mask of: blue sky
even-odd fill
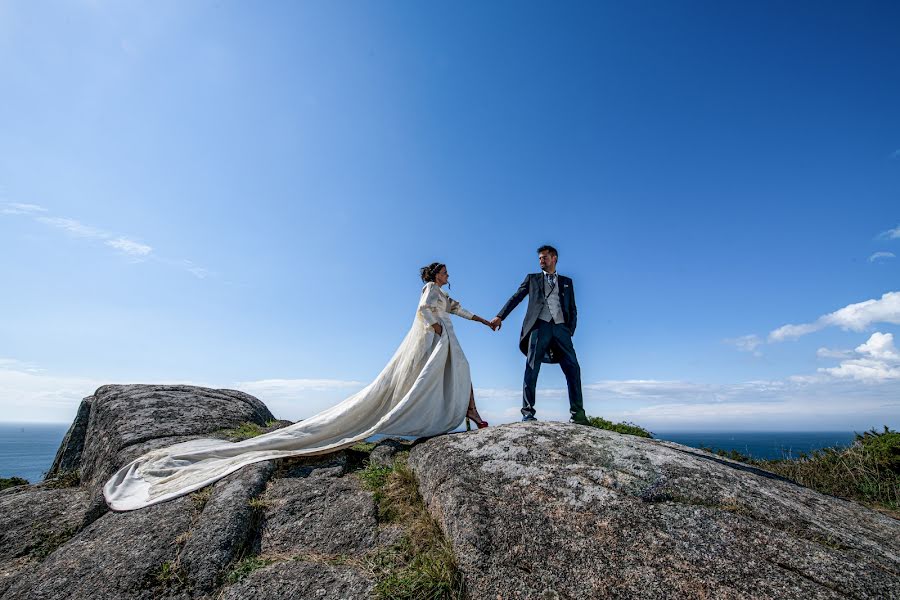
[[[537,271],[536,246],[549,242],[560,250],[559,272],[573,276],[580,311],[575,344],[581,360],[588,412],[661,430],[850,429],[900,425],[900,48],[898,4],[809,2],[429,3],[404,2],[130,3],[96,2],[0,3],[0,282],[0,408],[4,420],[69,421],[81,398],[103,383],[175,382],[242,389],[260,397],[280,418],[304,418],[357,390],[379,372],[411,324],[419,292],[417,268],[434,260],[448,263],[453,296],[482,317],[494,316],[527,272]],[[497,423],[517,418],[523,359],[515,347],[524,306],[496,334],[473,322],[457,324],[484,416]],[[537,416],[552,419],[566,415],[563,376],[555,365],[541,372]]]

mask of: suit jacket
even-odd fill
[[[537,322],[543,307],[546,303],[546,298],[544,294],[544,273],[529,273],[523,282],[497,315],[503,321],[519,304],[527,294],[529,301],[520,336],[519,348],[527,356],[528,348],[528,335]],[[575,301],[574,286],[571,278],[557,274],[557,281],[561,310],[565,321],[565,325],[573,336],[575,331],[577,322],[577,309]],[[546,355],[542,358],[542,362],[557,363],[559,359],[550,347]]]

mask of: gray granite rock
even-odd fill
[[[38,485],[9,488],[0,493],[0,595],[24,573],[37,567],[40,561],[66,542],[80,529],[87,508],[88,492],[78,488],[57,489]]]
[[[64,437],[46,477],[47,480],[63,473],[79,470],[90,416],[92,396],[81,400],[75,419]]]
[[[275,480],[270,484],[265,494],[265,522],[261,544],[262,555],[277,554],[295,555],[307,553],[330,555],[362,554],[375,546],[378,539],[378,527],[375,504],[371,493],[363,489],[355,477],[342,477],[339,467],[325,467],[312,471],[307,477],[288,477]]]
[[[389,466],[393,464],[397,452],[410,449],[411,444],[402,440],[394,438],[388,438],[378,442],[369,455],[369,461],[376,466]]]
[[[543,422],[506,425],[464,434],[440,436],[413,447],[408,462],[420,481],[420,492],[452,542],[467,584],[467,597],[475,599],[528,598],[900,598],[900,522],[856,504],[812,491],[766,472],[692,448],[570,424]]]
[[[90,416],[83,443],[83,449],[78,467],[83,481],[90,485],[102,485],[114,471],[133,458],[134,452],[125,452],[130,447],[152,442],[140,450],[146,451],[157,444],[166,445],[174,438],[189,439],[246,422],[262,425],[275,418],[258,399],[239,391],[213,389],[179,385],[108,385],[100,387],[88,401],[90,405]]]
[[[372,597],[373,583],[369,578],[350,567],[308,562],[295,560],[288,560],[256,570],[240,582],[226,588],[219,600],[252,600],[263,598],[302,600],[360,600]]]
[[[433,438],[412,446],[400,440],[383,440],[369,453],[350,451],[250,465],[197,493],[137,511],[109,514],[99,489],[114,470],[147,451],[237,426],[245,420],[263,425],[273,417],[257,399],[238,392],[190,386],[104,386],[84,401],[50,471],[57,480],[0,491],[0,590],[1,600],[87,598],[208,600],[214,598],[366,598],[373,592],[372,576],[361,566],[367,553],[398,540],[404,534],[401,525],[378,523],[374,499],[352,472],[366,460],[387,466],[399,451],[412,447],[409,460],[428,506],[453,543],[470,598],[855,598],[900,597],[900,522],[850,502],[825,496],[760,470],[687,447],[561,423],[516,424]],[[243,558],[259,553],[270,564],[223,588],[227,573]],[[66,474],[80,470],[81,481]],[[58,489],[64,481],[77,486]]]
[[[191,528],[182,552],[178,559],[194,593],[210,593],[218,587],[230,564],[240,556],[253,550],[251,546],[256,541],[260,510],[251,506],[251,502],[263,491],[269,478],[274,471],[274,461],[267,461],[250,465],[216,483],[196,522]]]
[[[36,568],[14,581],[2,596],[3,600],[53,600],[60,599],[82,600],[105,598],[145,600],[183,596],[177,559],[183,534],[188,531],[196,512],[191,497],[187,496],[141,510],[122,513],[106,513],[51,554]]]

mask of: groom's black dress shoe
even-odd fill
[[[590,426],[591,424],[586,415],[583,411],[572,416],[570,420],[571,423]]]
[[[523,416],[522,421],[525,422],[537,421],[537,420],[533,415],[529,415],[527,416]]]

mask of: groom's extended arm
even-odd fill
[[[502,322],[518,305],[528,294],[529,282],[529,277],[527,274],[524,280],[517,290],[498,313],[497,316]]]

